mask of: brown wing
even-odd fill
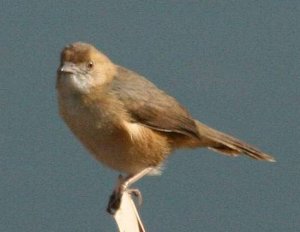
[[[132,71],[126,69],[122,67],[118,67],[118,73],[115,77],[112,86],[113,93],[121,100],[134,121],[135,121],[153,129],[166,132],[172,132],[186,135],[192,137],[199,138],[197,127],[193,119],[189,114],[175,99],[156,87],[155,85],[143,77]]]

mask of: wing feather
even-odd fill
[[[133,120],[155,130],[172,133],[177,133],[187,135],[187,136],[199,138],[199,133],[194,120],[184,108],[175,99],[156,87],[154,84],[138,74],[134,72],[119,66],[117,74],[113,80],[112,87],[113,92],[124,105]]]

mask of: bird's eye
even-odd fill
[[[94,67],[94,63],[91,61],[90,60],[87,64],[87,68],[90,70]]]

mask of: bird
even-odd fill
[[[124,178],[121,174],[118,183],[110,198],[108,212],[113,214],[118,208],[122,194],[136,181],[146,175],[154,175],[159,173],[164,161],[174,150],[182,148],[207,148],[232,157],[243,155],[259,160],[274,162],[276,160],[272,156],[232,136],[216,130],[193,118],[184,106],[171,96],[141,75],[120,65],[116,64],[107,56],[90,43],[76,42],[65,46],[61,51],[60,62],[57,72],[56,86],[59,112],[62,118],[69,128],[93,156],[104,165],[126,175]],[[136,195],[140,194],[136,189],[131,191]]]

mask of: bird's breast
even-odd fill
[[[131,173],[135,173],[147,166],[144,163],[140,164],[137,160],[138,151],[135,149],[130,136],[124,127],[122,127],[121,122],[111,111],[110,107],[105,104],[103,106],[98,102],[97,106],[90,104],[88,105],[84,104],[75,97],[71,97],[69,98],[59,98],[59,106],[61,115],[65,122],[74,134],[81,142],[93,155],[96,159],[107,166],[122,172]]]
[[[109,140],[115,134],[119,131],[117,124],[119,119],[112,114],[110,107],[109,107],[100,101],[92,102],[87,102],[80,96],[72,95],[74,96],[63,97],[65,98],[59,98],[59,106],[60,112],[64,120],[77,137],[79,137],[81,140],[86,137],[95,140],[95,138],[105,140]]]
[[[167,137],[158,132],[137,123],[130,122],[130,120],[126,120],[127,115],[122,112],[122,107],[118,108],[118,102],[113,102],[97,101],[97,103],[85,102],[75,96],[70,96],[69,98],[59,97],[59,104],[60,112],[64,120],[74,134],[82,143],[94,156],[97,160],[110,167],[119,171],[133,174],[138,172],[147,167],[159,165],[170,151],[170,149]]]

